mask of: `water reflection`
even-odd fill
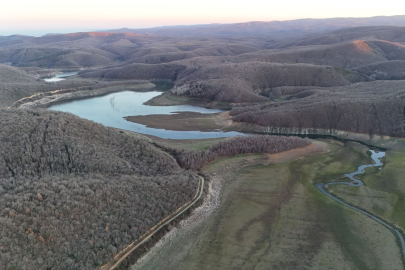
[[[195,139],[225,137],[230,137],[243,134],[236,132],[224,132],[220,131],[212,132],[188,131],[176,131],[161,129],[150,128],[143,125],[127,121],[122,117],[141,115],[164,114],[171,114],[175,112],[183,112],[185,111],[203,113],[203,114],[222,112],[218,109],[209,109],[201,107],[189,105],[167,106],[152,106],[144,105],[145,102],[163,93],[157,91],[145,92],[140,92],[124,91],[122,92],[109,94],[104,96],[75,101],[71,101],[61,104],[52,106],[48,109],[58,111],[69,112],[83,118],[108,126],[133,131],[169,139]]]

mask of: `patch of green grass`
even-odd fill
[[[159,261],[155,269],[163,269],[170,257],[170,269],[320,269],[379,269],[400,268],[402,264],[395,238],[389,230],[361,214],[349,209],[327,197],[317,190],[314,184],[319,180],[330,181],[343,174],[356,170],[359,164],[370,162],[370,158],[363,146],[351,143],[346,144],[330,140],[323,140],[330,144],[331,152],[302,158],[297,160],[278,164],[266,165],[266,155],[242,155],[218,159],[204,168],[202,172],[224,178],[220,205],[214,212],[196,231],[183,237],[177,244],[166,246],[162,253],[152,259],[154,265]],[[350,187],[351,194],[358,187]],[[165,258],[167,252],[172,255]]]
[[[344,174],[357,170],[358,166],[372,161],[366,152],[368,149],[357,143],[344,143],[328,140],[324,141],[330,143],[331,151],[324,154],[305,158],[293,163],[291,169],[298,169],[307,173],[311,183],[325,183],[333,181],[340,181]]]
[[[405,217],[404,213],[405,205],[405,151],[387,151],[386,157],[384,159],[384,165],[381,171],[375,168],[376,172],[367,174],[363,179],[364,183],[373,191],[384,192],[395,195],[398,199],[391,205],[392,209],[380,209],[379,214],[383,215],[383,217],[389,221],[398,225],[405,230]],[[373,198],[374,202],[378,203],[379,198]]]
[[[356,233],[356,229],[362,229],[360,228],[354,228],[350,220],[356,218],[354,213],[338,204],[328,204],[323,209],[325,215],[327,220],[329,221],[330,227],[335,236],[336,241],[337,241],[344,251],[346,257],[348,257],[352,263],[356,266],[357,269],[363,269],[365,270],[370,269],[367,260],[374,260],[373,265],[377,264],[376,258],[370,255],[374,252],[368,248],[367,242]]]

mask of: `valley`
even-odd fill
[[[325,19],[327,27],[311,20],[295,21],[281,24],[261,23],[139,29],[118,29],[105,32],[87,32],[36,37],[20,36],[0,37],[0,109],[0,269],[371,269],[404,269],[402,244],[405,221],[403,217],[405,187],[403,182],[405,143],[405,90],[403,66],[405,59],[405,24],[401,15],[387,18],[349,19]],[[356,171],[360,165],[373,164],[370,150],[385,151],[381,166],[367,168],[364,174],[355,176],[365,185],[353,186],[330,184],[347,181],[345,174]]]

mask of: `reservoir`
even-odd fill
[[[167,139],[200,139],[226,137],[230,137],[244,134],[237,132],[224,132],[219,130],[211,132],[191,131],[176,131],[146,127],[145,125],[130,122],[124,119],[124,117],[131,116],[159,114],[172,114],[176,112],[194,112],[206,114],[222,112],[222,110],[216,109],[209,109],[201,107],[189,105],[165,106],[151,106],[142,104],[153,98],[163,93],[158,91],[143,92],[123,91],[102,96],[79,100],[75,100],[49,107],[50,110],[69,112],[78,116],[107,126],[155,136]]]

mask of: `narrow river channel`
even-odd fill
[[[365,173],[365,169],[371,167],[381,167],[383,164],[380,159],[385,156],[385,152],[382,151],[378,152],[370,149],[371,157],[375,163],[373,164],[363,165],[359,166],[357,171],[350,173],[344,175],[352,182],[345,182],[341,181],[337,182],[321,183],[315,184],[316,188],[325,195],[339,203],[351,209],[361,213],[372,219],[376,221],[387,228],[393,232],[397,239],[400,247],[403,262],[405,263],[405,242],[404,237],[400,229],[394,225],[389,223],[381,218],[374,215],[360,208],[350,204],[337,197],[329,192],[326,188],[328,186],[335,185],[339,185],[360,186],[364,185],[362,181],[354,177]]]

